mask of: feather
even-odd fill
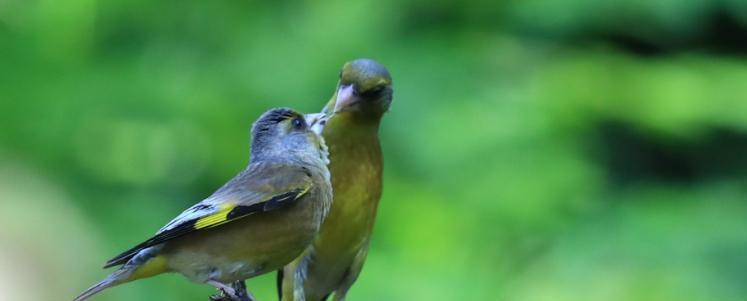
[[[274,196],[265,201],[256,203],[246,206],[238,206],[235,204],[225,203],[218,206],[206,207],[203,211],[198,210],[194,213],[190,212],[191,208],[186,211],[151,238],[122,253],[108,261],[103,268],[107,268],[125,263],[142,250],[168,241],[202,229],[212,228],[259,212],[265,212],[277,209],[288,205],[299,199],[309,191],[310,185],[302,189],[296,189],[292,191]],[[197,212],[203,212],[202,216],[198,215]]]

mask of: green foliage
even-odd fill
[[[375,58],[389,67],[395,82],[395,101],[382,126],[381,137],[385,153],[385,186],[372,246],[364,271],[349,295],[350,300],[737,300],[747,299],[747,205],[745,201],[747,170],[747,63],[746,59],[747,6],[741,1],[466,1],[261,2],[229,3],[217,1],[0,1],[0,227],[0,300],[66,300],[106,274],[98,269],[105,260],[145,238],[186,207],[205,197],[244,167],[248,158],[248,128],[257,115],[271,107],[286,106],[309,112],[320,110],[332,92],[342,63],[361,56]],[[170,275],[129,284],[98,295],[96,300],[204,300],[213,290]],[[260,300],[275,300],[274,274],[248,282]]]

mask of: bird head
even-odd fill
[[[384,66],[373,60],[369,59],[358,59],[345,64],[340,73],[340,77],[336,92],[324,110],[325,115],[338,114],[352,114],[361,119],[379,120],[382,115],[389,109],[392,99],[393,92],[392,85],[392,80],[388,71]]]
[[[276,108],[267,111],[261,115],[252,128],[251,157],[250,161],[255,162],[259,160],[276,159],[288,159],[315,164],[320,162],[327,164],[327,150],[322,137],[311,130],[303,115],[289,108]]]

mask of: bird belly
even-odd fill
[[[351,245],[337,244],[315,244],[315,253],[308,268],[304,285],[305,292],[307,300],[320,300],[331,292],[336,290],[347,273],[353,262],[361,246],[355,247]]]
[[[381,192],[381,155],[375,135],[366,135],[356,132],[351,133],[352,128],[348,126],[343,130],[334,130],[334,120],[330,120],[327,127],[333,127],[325,133],[326,144],[330,147],[330,171],[332,175],[333,195],[333,202],[328,215],[322,226],[314,244],[315,253],[312,261],[308,268],[304,286],[307,300],[319,300],[337,289],[350,270],[358,253],[367,246],[371,233]]]

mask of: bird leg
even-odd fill
[[[210,296],[210,300],[215,301],[257,301],[252,294],[248,292],[244,281],[236,281],[230,286],[224,284],[219,282],[210,280],[206,283],[215,287],[220,290],[220,293],[215,295]]]
[[[239,301],[233,297],[235,294],[235,290],[231,287],[216,281],[210,280],[206,282],[206,283],[217,288],[221,292],[210,296],[210,300],[215,301],[232,301],[234,300]]]
[[[250,293],[246,287],[245,281],[237,281],[231,284],[234,290],[237,297],[242,301],[256,301],[256,298]]]

